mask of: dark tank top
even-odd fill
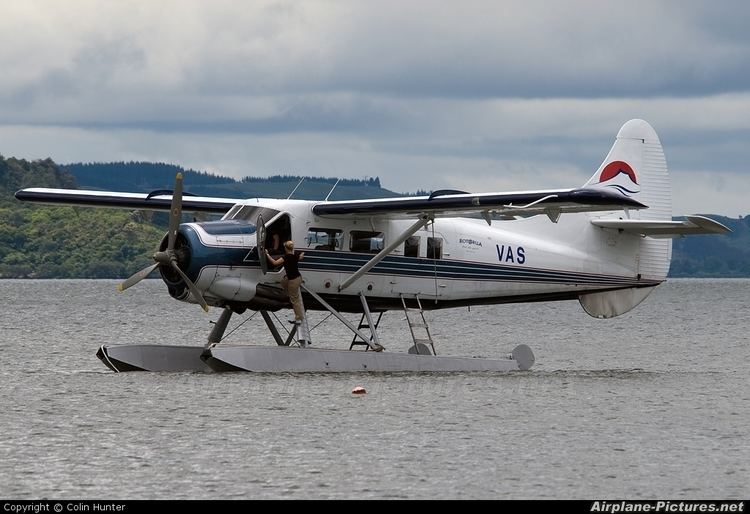
[[[297,278],[301,276],[298,267],[299,256],[295,253],[290,254],[286,252],[283,257],[284,261],[283,266],[288,280],[292,280]]]

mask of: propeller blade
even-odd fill
[[[195,298],[199,303],[205,312],[209,312],[208,306],[205,300],[200,292],[195,285],[185,274],[179,267],[175,261],[171,261],[171,266],[177,271],[184,281]]]
[[[159,265],[159,262],[152,265],[137,272],[128,278],[122,283],[117,285],[117,290],[122,293],[124,290],[129,288],[136,284],[153,272]]]
[[[175,184],[171,202],[167,250],[174,250],[177,233],[180,224],[182,213],[182,201],[183,179],[182,173],[177,173],[175,179]]]

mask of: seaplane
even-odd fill
[[[199,197],[183,194],[182,176],[178,173],[173,190],[135,193],[39,188],[22,189],[14,195],[20,201],[43,204],[169,211],[169,227],[150,264],[117,286],[124,291],[158,270],[171,298],[221,310],[205,343],[181,346],[152,344],[102,345],[96,354],[112,371],[389,372],[451,372],[528,370],[534,363],[533,351],[522,344],[496,358],[439,356],[423,310],[518,302],[578,300],[584,311],[595,318],[610,318],[628,312],[644,300],[668,276],[673,238],[696,234],[722,234],[730,229],[704,216],[690,215],[673,219],[669,178],[663,148],[655,131],[648,122],[636,118],[624,123],[603,163],[583,186],[567,189],[480,193],[438,189],[429,195],[340,201],[317,201],[261,198],[241,199]],[[305,310],[328,311],[353,333],[348,349],[319,348],[312,340],[307,317],[289,329],[274,313],[291,305],[281,285],[284,271],[272,267],[265,255],[271,233],[294,242],[305,258],[298,264],[303,277],[301,289]],[[231,316],[258,310],[277,345],[229,344],[223,340]],[[394,348],[395,342],[381,340],[377,329],[384,312],[404,311],[411,338],[402,349]],[[183,212],[221,214],[219,220],[182,222]]]

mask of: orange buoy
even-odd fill
[[[366,391],[364,387],[360,386],[356,386],[352,391],[352,395],[353,394],[359,395],[366,394]]]

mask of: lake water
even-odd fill
[[[747,498],[750,494],[750,384],[747,377],[750,358],[750,280],[670,280],[633,311],[612,321],[589,318],[576,302],[476,307],[428,312],[439,354],[504,356],[518,343],[528,343],[538,359],[532,371],[507,374],[285,374],[111,373],[94,355],[101,343],[138,343],[203,344],[218,310],[206,315],[196,306],[173,301],[160,281],[150,279],[123,294],[116,294],[114,281],[24,281],[0,280],[2,295],[0,374],[0,497],[227,499],[250,498],[463,498]],[[384,317],[381,336],[389,349],[407,348],[408,330],[403,313],[391,312]],[[350,335],[331,320],[312,332],[315,345],[348,348]],[[229,340],[272,343],[259,315],[246,322]],[[362,384],[369,394],[354,397],[351,389]],[[253,314],[234,318],[230,329]]]

